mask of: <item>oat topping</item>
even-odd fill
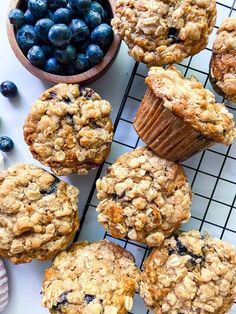
[[[211,79],[212,83],[216,90],[218,92],[225,97],[230,100],[236,103],[236,18],[227,18],[223,23],[219,29],[217,33],[217,37],[214,43],[213,48],[213,54],[211,62]]]
[[[162,243],[165,237],[167,237],[175,230],[180,227],[181,223],[188,221],[190,215],[191,193],[187,178],[181,166],[173,162],[161,158],[149,149],[144,147],[122,155],[108,170],[108,174],[97,182],[98,198],[100,202],[96,210],[99,212],[98,221],[114,236],[120,238],[127,237],[131,239],[146,243],[150,246],[156,246]]]
[[[165,313],[172,314],[208,314],[212,313],[219,314],[224,314],[228,312],[236,297],[236,253],[232,246],[218,239],[211,238],[207,235],[203,236],[197,231],[191,231],[189,232],[184,232],[165,240],[160,248],[153,250],[144,264],[144,271],[141,276],[141,295],[144,299],[147,306],[157,314]]]
[[[34,103],[24,125],[24,136],[33,156],[45,165],[50,167],[55,174],[60,175],[66,175],[72,173],[87,174],[88,170],[99,166],[106,158],[109,152],[113,134],[113,128],[110,116],[111,106],[109,102],[101,99],[101,97],[90,88],[81,88],[76,84],[58,84],[43,93],[39,100]]]
[[[49,309],[52,314],[73,314],[77,313],[84,314],[125,314],[132,309],[133,301],[133,297],[135,290],[138,286],[140,273],[134,262],[132,254],[119,246],[106,240],[90,244],[85,242],[76,243],[65,252],[60,253],[55,259],[51,268],[46,269],[42,292],[43,293],[42,304]]]
[[[79,225],[77,204],[78,198],[78,189],[60,180],[53,175],[42,169],[36,166],[25,164],[17,164],[0,173],[0,255],[8,258],[14,263],[22,263],[29,262],[33,259],[46,260],[50,259],[66,247],[72,239]]]
[[[233,116],[223,104],[216,103],[215,97],[213,93],[202,86],[203,85],[193,77],[189,79],[184,78],[182,74],[173,65],[166,70],[158,67],[152,67],[146,80],[146,83],[151,90],[155,93],[155,95],[163,100],[163,105],[193,127],[197,131],[213,141],[228,145],[232,143],[236,137],[236,131]]]
[[[149,66],[160,65],[175,63],[182,61],[186,57],[193,55],[204,49],[207,45],[208,37],[212,30],[216,20],[216,4],[215,0],[126,0],[118,0],[116,3],[116,12],[115,17],[112,21],[112,25],[115,32],[125,41],[129,48],[129,54],[138,61],[142,61]]]

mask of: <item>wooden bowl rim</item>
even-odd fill
[[[82,85],[94,81],[107,71],[114,61],[119,51],[120,46],[121,42],[119,36],[114,34],[114,38],[112,43],[109,49],[103,59],[102,62],[85,72],[79,74],[68,76],[58,75],[47,72],[38,68],[30,63],[20,48],[16,40],[15,31],[13,25],[11,25],[7,16],[7,31],[8,39],[10,43],[12,49],[15,55],[22,65],[30,72],[39,79],[44,80],[50,83],[79,83]],[[23,0],[11,0],[10,3],[8,12],[13,9],[18,7],[19,3]],[[114,16],[116,0],[107,0],[110,6],[113,16]]]

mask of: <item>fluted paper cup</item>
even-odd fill
[[[160,156],[173,161],[182,161],[199,152],[206,149],[214,144],[214,143],[198,132],[190,125],[184,122],[182,119],[175,115],[168,109],[163,106],[163,100],[157,96],[148,88],[134,120],[134,127],[137,133],[144,143]]]

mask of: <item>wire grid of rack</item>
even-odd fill
[[[236,142],[231,147],[225,147],[221,145],[215,145],[212,148],[200,153],[182,163],[191,183],[193,193],[192,216],[190,222],[183,227],[183,230],[198,229],[202,232],[206,231],[213,236],[226,240],[236,246]],[[132,252],[136,259],[137,265],[142,269],[143,263],[148,254],[149,250],[145,245],[125,239],[115,239],[98,224],[96,220],[97,216],[95,209],[97,205],[95,182],[116,159],[120,155],[145,144],[137,137],[132,125],[133,118],[145,92],[145,87],[144,80],[147,75],[148,69],[142,64],[135,63],[114,124],[115,128],[115,135],[113,140],[111,153],[104,165],[100,167],[94,181],[85,206],[81,220],[81,228],[75,239],[79,239],[96,240],[104,238],[108,239],[119,244]],[[218,12],[218,19],[207,48],[198,55],[191,57],[176,65],[183,74],[188,77],[192,75],[196,76],[202,83],[206,87],[212,90],[209,80],[208,73],[208,68],[212,50],[211,49],[217,30],[224,19],[229,16],[236,17],[236,0],[221,0],[217,2]],[[149,314],[153,312],[147,310],[137,292],[135,298],[134,306],[130,314]],[[229,102],[225,102],[230,111],[236,115],[236,107]],[[236,313],[236,305],[235,303],[230,313]],[[224,102],[223,98],[217,95],[217,101]]]

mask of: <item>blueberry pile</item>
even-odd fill
[[[10,11],[9,16],[10,23],[14,25],[17,41],[21,49],[26,56],[30,63],[50,73],[64,75],[72,75],[84,72],[101,62],[105,54],[111,45],[113,38],[113,32],[109,22],[108,12],[105,5],[107,0],[99,0],[95,1],[89,0],[25,0],[27,7],[20,9],[14,9]]]

